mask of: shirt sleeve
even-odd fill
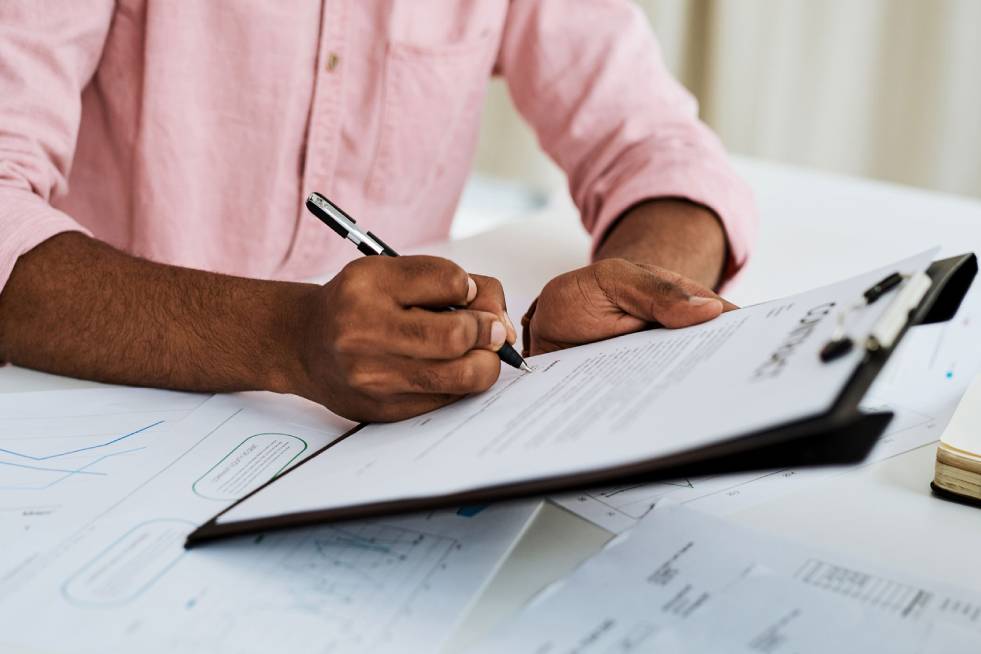
[[[568,175],[571,195],[596,246],[612,223],[626,210],[643,200],[661,197],[681,197],[706,206],[719,215],[727,235],[730,254],[724,277],[729,279],[746,263],[758,224],[751,189],[733,172],[719,139],[697,117],[697,102],[665,68],[657,42],[642,12],[627,0],[577,0],[573,10],[567,0],[512,0],[495,71],[504,76],[516,108],[535,129],[542,147]]]
[[[71,218],[50,206],[51,197],[67,192],[67,179],[75,147],[81,108],[81,91],[92,76],[99,60],[113,12],[113,0],[3,0],[0,4],[0,291],[7,282],[18,257],[53,235],[66,231],[87,231]]]

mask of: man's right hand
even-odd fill
[[[513,342],[516,335],[507,316],[502,288],[497,280],[468,274],[450,261],[431,257],[369,257],[352,262],[325,286],[242,278],[160,264],[130,256],[81,233],[55,235],[19,258],[0,296],[0,361],[59,374],[111,383],[207,392],[266,390],[299,394],[322,404],[342,416],[356,420],[387,421],[414,416],[490,386],[497,378],[501,364],[495,352],[505,340]],[[430,311],[449,306],[463,307],[455,312]]]
[[[513,344],[516,334],[508,317],[502,287],[496,279],[469,274],[449,260],[424,256],[390,257],[374,256],[353,261],[326,285],[316,288],[306,300],[300,343],[302,372],[293,391],[320,403],[339,415],[359,421],[392,421],[414,416],[455,401],[464,395],[487,390],[498,378],[501,364],[496,352],[506,340]],[[457,312],[437,311],[448,306],[458,307]]]

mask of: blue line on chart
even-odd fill
[[[99,444],[76,449],[70,451],[42,456],[34,456],[0,448],[0,453],[4,453],[24,458],[35,461],[41,461],[91,450],[109,446],[116,443],[144,432],[165,422],[165,420],[160,420],[156,422],[126,434],[117,437],[104,443]]]
[[[32,469],[38,471],[65,472],[65,475],[54,480],[45,485],[39,486],[0,486],[0,490],[47,490],[58,483],[78,474],[97,476],[107,476],[108,473],[88,471],[87,468],[94,466],[103,461],[113,457],[127,454],[145,449],[147,448],[144,446],[123,451],[107,454],[102,456],[77,469],[68,469],[64,470],[45,468],[5,462],[0,462],[0,465],[7,465],[22,468]]]

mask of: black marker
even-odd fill
[[[311,193],[306,202],[306,206],[310,212],[343,238],[352,241],[360,252],[366,256],[381,255],[394,257],[398,255],[394,250],[370,232],[361,230],[354,219],[336,205],[319,193]],[[506,341],[497,352],[502,361],[515,368],[528,372],[532,370],[517,351]],[[451,306],[448,310],[454,310]]]

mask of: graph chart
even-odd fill
[[[169,425],[180,420],[204,400],[202,396],[145,389],[115,388],[10,394],[0,395],[0,517],[0,534],[8,546],[36,531],[60,522],[54,517],[69,514],[80,520],[85,513],[99,510],[136,484],[151,460],[161,459],[160,445]]]
[[[103,477],[109,474],[101,464],[111,459],[143,450],[146,445],[133,445],[153,436],[155,431],[166,421],[157,420],[121,434],[103,433],[83,430],[77,433],[46,435],[21,431],[16,431],[0,440],[0,490],[45,490],[73,477]]]

